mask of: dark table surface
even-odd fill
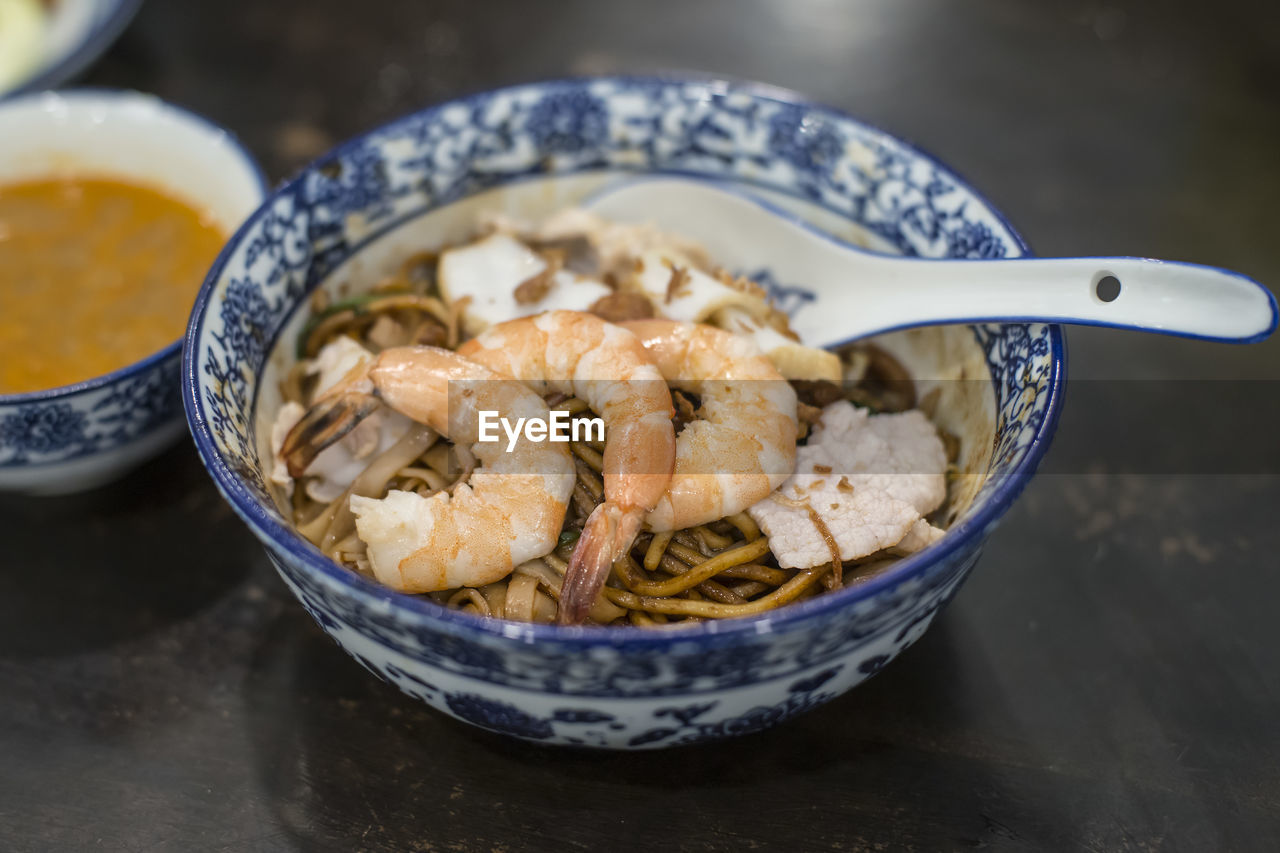
[[[648,754],[594,754],[533,747],[460,726],[370,677],[324,636],[286,591],[255,542],[220,499],[186,441],[115,487],[64,499],[0,499],[0,848],[67,850],[416,849],[420,850],[649,849],[1280,849],[1280,442],[1276,438],[1280,340],[1242,348],[1094,330],[1071,330],[1067,408],[1046,467],[998,530],[972,579],[927,635],[883,673],[845,697],[772,731],[723,744]],[[1280,7],[1271,0],[1128,2],[993,0],[786,0],[502,2],[387,0],[152,0],[85,82],[150,90],[233,127],[278,179],[341,139],[435,100],[508,82],[614,70],[697,69],[773,82],[837,105],[931,149],[982,188],[1042,254],[1137,254],[1225,265],[1280,284]]]

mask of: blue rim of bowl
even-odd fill
[[[37,91],[51,88],[74,77],[83,71],[103,54],[122,34],[140,9],[143,0],[119,0],[114,9],[89,30],[82,39],[53,64],[39,68],[34,74],[11,89],[0,92],[0,100],[18,97]]]
[[[269,196],[270,186],[263,170],[247,148],[232,131],[200,114],[147,93],[132,90],[101,87],[78,87],[64,90],[32,92],[17,97],[0,99],[0,112],[27,101],[33,101],[52,95],[61,98],[94,97],[113,99],[138,97],[150,99],[161,105],[165,111],[178,115],[184,120],[222,134],[241,160],[249,166],[263,201]],[[178,354],[184,341],[181,337],[160,350],[117,370],[76,383],[35,391],[16,394],[0,394],[0,407],[48,401],[73,397],[108,385],[148,370]],[[221,258],[221,249],[216,262]]]
[[[220,456],[205,418],[195,368],[195,346],[201,335],[209,301],[224,268],[241,239],[277,197],[296,190],[318,165],[334,161],[372,137],[389,133],[405,122],[423,120],[453,106],[474,104],[482,96],[532,89],[580,86],[594,81],[660,85],[701,85],[713,88],[715,94],[737,94],[799,106],[860,127],[947,172],[1003,226],[1024,256],[1031,256],[1030,247],[1005,216],[953,169],[918,146],[840,110],[784,88],[758,82],[682,73],[677,75],[613,75],[568,77],[529,82],[475,92],[407,114],[345,141],[313,161],[280,186],[249,216],[220,252],[198,294],[185,337],[181,377],[184,410],[199,456],[225,499],[254,531],[323,579],[355,595],[367,605],[393,608],[453,635],[481,634],[491,638],[529,644],[547,643],[579,647],[654,647],[680,643],[712,642],[733,636],[773,633],[831,611],[841,610],[923,575],[993,527],[1031,479],[1048,447],[1060,416],[1065,380],[1066,346],[1062,326],[1048,323],[1051,343],[1046,413],[1023,458],[972,516],[949,528],[937,544],[900,560],[890,570],[867,581],[752,616],[702,622],[689,626],[660,631],[627,626],[563,626],[509,621],[478,616],[445,607],[421,596],[395,592],[332,561],[264,506]],[[254,411],[258,402],[254,385]]]

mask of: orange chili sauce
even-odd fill
[[[0,185],[0,394],[30,392],[82,381],[123,367],[161,349],[181,337],[197,289],[227,236],[207,214],[153,188],[112,179],[71,176]]]

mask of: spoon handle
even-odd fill
[[[1243,344],[1267,337],[1276,327],[1277,313],[1274,295],[1252,279],[1231,271],[1192,264],[1136,258],[1040,258],[1004,260],[905,260],[876,256],[832,244],[832,249],[846,255],[846,286],[836,289],[825,289],[821,311],[799,319],[796,325],[822,328],[797,328],[802,337],[827,346],[888,329],[956,322],[1054,322],[1115,327]],[[854,329],[842,320],[854,316]]]

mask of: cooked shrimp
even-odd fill
[[[632,333],[589,314],[571,311],[554,311],[497,324],[462,346],[459,354],[497,371],[517,377],[544,395],[549,392],[576,395],[604,420],[607,428],[603,468],[604,501],[590,514],[568,564],[561,593],[559,619],[562,625],[582,622],[604,584],[613,563],[627,553],[645,517],[666,493],[675,462],[676,445],[672,419],[674,412],[668,387],[639,340]]]
[[[639,337],[670,386],[698,395],[701,401],[701,419],[688,423],[677,438],[676,468],[667,492],[645,519],[651,529],[658,532],[688,528],[738,513],[764,499],[792,474],[795,464],[798,427],[795,391],[751,340],[707,325],[681,323],[665,320],[642,320],[621,324]]]
[[[416,593],[492,583],[506,577],[515,566],[548,553],[556,546],[576,477],[567,445],[518,438],[509,450],[505,442],[479,442],[479,410],[494,410],[506,416],[547,419],[550,412],[541,398],[519,382],[447,350],[426,346],[390,348],[326,392],[287,436],[282,450],[291,472],[300,473],[324,447],[338,440],[383,403],[470,449],[483,466],[450,494],[441,491],[426,498],[414,492],[393,490],[383,499],[354,496],[349,500],[359,538],[367,544],[370,564],[379,581],[397,590]]]

